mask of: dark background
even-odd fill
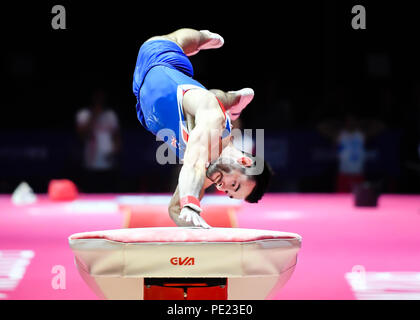
[[[38,192],[46,192],[50,179],[67,178],[78,183],[80,176],[81,143],[75,132],[75,114],[79,109],[88,105],[92,91],[103,87],[108,94],[109,102],[119,117],[123,141],[118,170],[118,183],[108,192],[169,192],[173,189],[174,169],[170,166],[161,167],[153,160],[159,142],[138,123],[135,111],[136,100],[131,90],[133,73],[138,50],[143,41],[154,35],[165,34],[182,27],[211,30],[224,36],[225,44],[221,49],[204,51],[191,58],[195,71],[195,78],[208,88],[234,90],[252,86],[257,96],[242,115],[244,128],[265,129],[266,158],[277,172],[270,191],[289,192],[333,192],[337,168],[334,144],[317,130],[317,124],[329,119],[340,120],[349,112],[365,119],[372,119],[384,122],[386,129],[366,145],[368,149],[376,152],[376,158],[366,165],[366,176],[369,181],[380,181],[383,193],[416,193],[420,192],[418,166],[419,162],[420,79],[418,35],[420,23],[414,1],[388,3],[381,1],[323,1],[217,2],[211,1],[179,2],[141,1],[117,2],[73,1],[68,3],[47,2],[41,4],[27,3],[8,4],[1,7],[1,40],[0,193],[10,193],[24,179]],[[51,26],[51,8],[56,4],[65,5],[67,30],[53,30]],[[362,4],[366,9],[367,30],[355,30],[351,28],[352,6]]]

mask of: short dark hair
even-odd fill
[[[267,190],[269,186],[271,179],[273,175],[273,171],[269,164],[264,160],[258,157],[249,156],[254,159],[254,164],[259,161],[263,161],[264,164],[264,168],[261,174],[255,175],[248,175],[248,179],[250,179],[256,182],[255,186],[251,192],[244,200],[251,203],[257,203],[262,197]]]

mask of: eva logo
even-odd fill
[[[171,264],[176,265],[194,265],[195,263],[194,258],[192,257],[187,257],[183,258],[179,257],[172,257],[170,260]]]

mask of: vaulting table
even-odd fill
[[[88,232],[74,234],[69,237],[69,244],[75,255],[75,262],[81,276],[93,291],[102,299],[174,300],[180,299],[193,300],[227,300],[268,299],[288,281],[295,269],[302,239],[298,234],[275,231],[237,228],[210,228],[150,227]]]

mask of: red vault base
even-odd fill
[[[227,278],[144,278],[144,300],[227,300]]]

